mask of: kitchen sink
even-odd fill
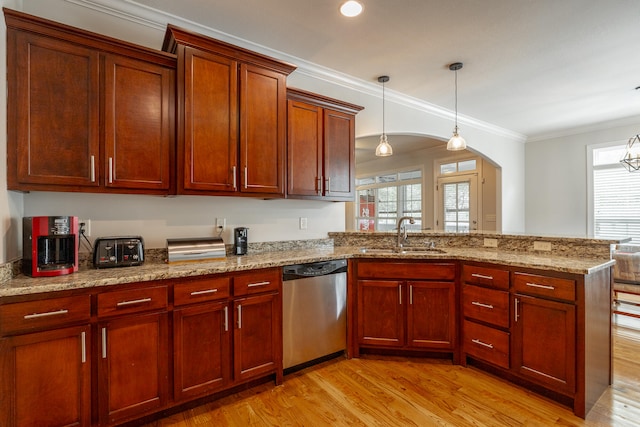
[[[395,248],[361,248],[359,252],[366,254],[404,254],[425,255],[429,255],[444,254],[447,252],[441,249],[421,247],[405,247],[399,250]]]

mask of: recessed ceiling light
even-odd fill
[[[357,1],[351,0],[342,4],[340,8],[341,14],[347,17],[354,17],[359,15],[363,11],[363,6]]]

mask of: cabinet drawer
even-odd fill
[[[463,288],[463,312],[465,317],[474,319],[505,328],[509,328],[509,293],[505,291],[494,290],[466,284]]]
[[[467,354],[501,367],[509,369],[509,333],[505,332],[469,321],[465,321],[463,327],[463,351]]]
[[[24,331],[28,331],[36,329],[49,329],[74,323],[88,322],[90,318],[90,295],[84,295],[82,296],[77,296],[8,304],[0,306],[0,335],[4,335]]]
[[[507,290],[509,289],[509,272],[507,271],[494,268],[468,265],[463,265],[462,279],[463,283],[482,285]]]
[[[237,296],[260,293],[270,291],[277,291],[280,289],[280,285],[282,278],[282,274],[281,269],[274,269],[264,270],[243,274],[239,274],[234,277],[234,295]]]
[[[384,278],[391,279],[409,279],[442,280],[455,280],[455,265],[451,263],[418,263],[396,262],[392,263],[380,262],[358,262],[357,267],[357,274],[359,278],[369,278],[380,279]]]
[[[154,310],[162,309],[167,307],[167,286],[153,287],[107,292],[98,295],[98,316],[101,317],[135,313]]]
[[[569,301],[575,301],[576,297],[575,280],[557,278],[545,276],[522,273],[514,273],[514,291],[525,294]]]
[[[207,301],[222,299],[229,297],[230,293],[230,277],[221,277],[217,278],[214,277],[181,282],[174,285],[174,305],[176,306]]]

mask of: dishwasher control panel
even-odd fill
[[[283,280],[293,280],[298,278],[307,277],[320,276],[345,272],[347,271],[347,259],[342,259],[340,260],[335,260],[304,264],[292,265],[283,267]]]

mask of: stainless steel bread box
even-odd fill
[[[225,246],[222,238],[213,237],[195,238],[167,239],[168,263],[180,262],[201,262],[224,259],[226,256]]]

